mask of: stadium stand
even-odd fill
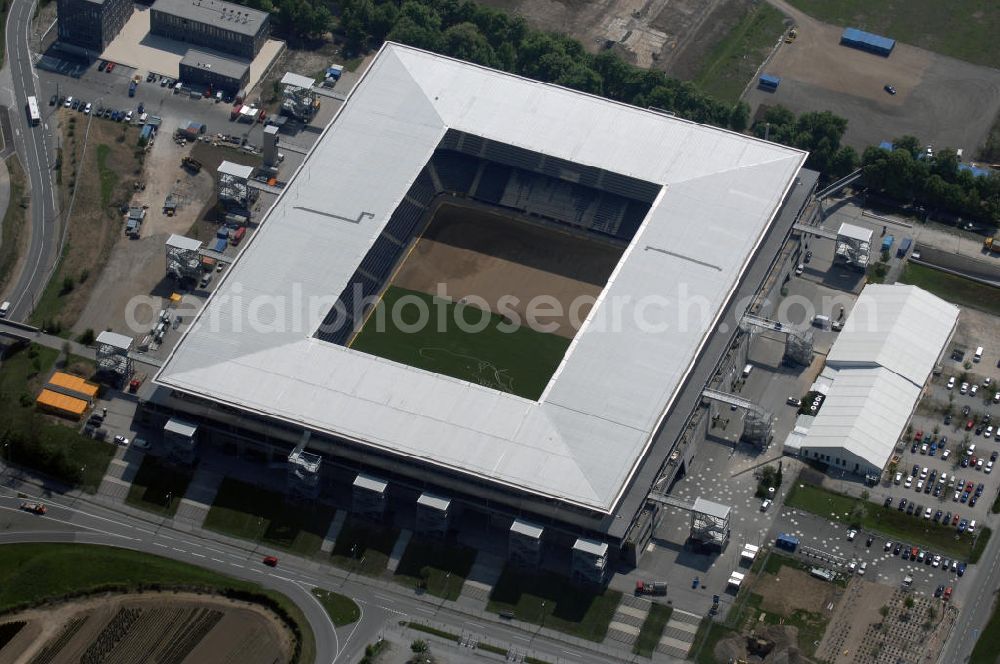
[[[332,343],[346,344],[361,323],[366,307],[373,304],[412,240],[421,232],[421,224],[437,196],[446,194],[464,197],[627,242],[635,235],[658,192],[656,185],[626,176],[544,155],[450,129],[386,224],[382,233],[363,258],[355,274],[338,299],[338,304],[326,316],[316,337]]]

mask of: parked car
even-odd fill
[[[131,447],[142,450],[148,450],[152,445],[145,439],[140,437],[136,437],[133,442]]]
[[[801,406],[801,399],[794,397],[789,397],[786,401],[787,404],[793,406],[797,407]]]
[[[950,377],[946,386],[948,390],[952,390],[954,387],[956,383],[956,379],[954,376]]]
[[[969,384],[967,382],[963,382],[960,386],[960,394],[964,395],[968,393],[969,388]]]
[[[967,567],[966,563],[962,562],[964,563],[959,563],[957,567],[957,575],[960,577],[964,576]]]
[[[106,73],[111,73],[115,67],[115,63],[112,62],[108,62],[106,69]]]
[[[854,541],[858,533],[858,531],[854,529],[849,529],[847,533],[847,541]]]
[[[119,434],[114,437],[115,444],[126,447],[128,446],[130,441],[126,436]]]
[[[278,563],[278,558],[274,556],[267,556],[263,558],[263,564],[272,567],[276,567]]]
[[[978,384],[972,384],[969,388],[969,392],[968,392],[970,396],[976,396],[976,395],[978,391]]]
[[[895,87],[890,84],[885,84],[884,86],[884,90],[891,95],[895,95],[896,91]]]

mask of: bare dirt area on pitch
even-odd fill
[[[545,315],[543,323],[554,322],[558,329],[546,330],[571,339],[602,290],[623,252],[625,247],[510,218],[504,214],[478,208],[447,203],[440,206],[426,231],[417,241],[392,281],[394,286],[478,305],[473,298],[482,298],[493,313],[506,314],[499,306],[504,300],[526,322],[532,302],[558,303],[561,315]],[[545,313],[554,307],[544,306]]]
[[[277,616],[258,606],[249,603],[185,593],[149,593],[145,594],[94,598],[26,612],[11,617],[28,622],[26,626],[0,653],[0,664],[26,664],[37,659],[56,664],[84,661],[166,661],[184,664],[202,662],[252,664],[270,664],[276,661],[289,661],[293,647],[293,638]]]

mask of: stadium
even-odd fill
[[[387,42],[155,377],[157,390],[144,407],[149,418],[182,418],[198,427],[198,444],[260,449],[268,460],[308,460],[315,492],[375,518],[415,519],[418,528],[461,530],[463,521],[486,523],[528,559],[542,545],[591,554],[603,564],[624,546],[646,506],[646,496],[672,454],[708,380],[729,348],[747,298],[760,290],[810,192],[816,178],[801,171],[806,154],[794,149]],[[539,297],[546,302],[547,326],[526,324]],[[428,326],[421,309],[468,325]],[[684,449],[680,465],[689,464],[695,450]]]

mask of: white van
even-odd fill
[[[743,378],[747,378],[750,374],[753,368],[751,364],[747,364],[744,368],[742,374]]]
[[[826,330],[830,329],[831,322],[829,317],[824,315],[816,315],[813,320],[812,323],[813,326],[820,329]]]
[[[974,354],[973,359],[974,362],[980,362],[982,358],[984,350],[983,347],[977,347]]]
[[[0,318],[6,318],[8,314],[12,304],[8,301],[4,301],[0,306]]]

